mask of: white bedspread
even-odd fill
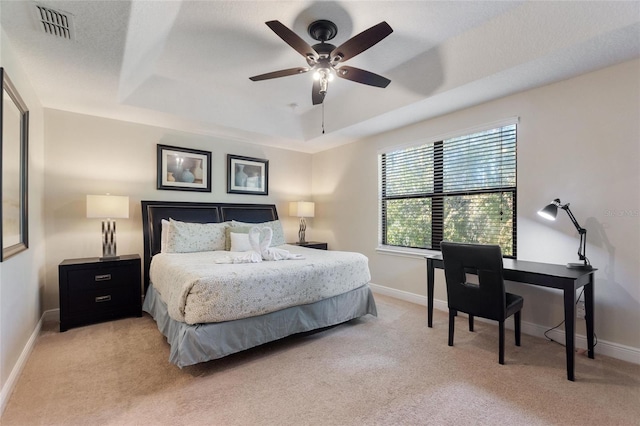
[[[163,301],[167,304],[169,315],[175,320],[191,324],[227,321],[260,315],[297,305],[306,304],[347,292],[368,283],[370,279],[367,257],[359,253],[319,250],[290,245],[279,246],[295,254],[302,254],[305,259],[241,264],[220,264],[215,262],[230,254],[225,251],[190,253],[159,253],[153,257],[150,269],[150,279]]]

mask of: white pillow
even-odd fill
[[[166,254],[167,250],[168,228],[170,227],[170,223],[167,219],[162,219],[161,222],[161,252]]]
[[[231,242],[230,251],[235,252],[244,252],[252,250],[248,235],[247,233],[241,233],[229,232]]]
[[[282,245],[286,243],[282,226],[280,221],[278,220],[260,223],[251,223],[239,222],[235,220],[231,222],[232,229],[233,231],[233,227],[248,227],[250,228],[255,226],[261,229],[264,227],[269,227],[273,230],[273,235],[271,245],[272,247]],[[245,231],[248,232],[248,230]]]
[[[170,225],[168,228],[166,246],[166,253],[182,253],[224,250],[225,246],[225,230],[229,225],[226,223],[193,223],[176,221],[170,218]]]

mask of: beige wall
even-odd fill
[[[598,271],[596,275],[596,332],[600,340],[640,350],[640,219],[640,154],[640,62],[636,60],[484,104],[314,155],[313,160],[313,194],[318,207],[314,224],[324,230],[313,237],[327,240],[333,248],[363,252],[369,257],[373,283],[417,295],[426,296],[426,273],[424,259],[385,255],[375,251],[378,240],[378,184],[377,153],[379,149],[429,138],[516,116],[520,117],[518,128],[518,259],[556,263],[577,262],[578,236],[568,217],[561,211],[556,222],[544,222],[535,212],[555,198],[568,202],[581,225],[588,229],[587,255]],[[563,319],[562,300],[560,292],[511,283],[510,288],[526,297],[522,320],[545,327],[555,326]],[[443,273],[436,271],[436,299],[447,300]],[[584,321],[578,321],[578,332],[584,333]]]
[[[26,104],[30,114],[29,137],[29,197],[28,202],[29,224],[29,249],[22,252],[0,263],[0,414],[19,372],[16,367],[41,317],[41,295],[44,283],[44,228],[42,195],[43,191],[44,137],[43,110],[3,30],[0,34],[0,63]]]
[[[44,307],[50,309],[58,307],[58,264],[66,258],[96,257],[101,255],[101,241],[100,220],[85,218],[85,195],[100,194],[128,195],[130,199],[130,218],[117,221],[117,236],[118,254],[143,253],[143,242],[140,200],[183,200],[209,202],[276,203],[288,241],[297,241],[297,219],[288,217],[288,201],[311,198],[311,155],[286,150],[230,141],[154,127],[54,110],[45,110],[46,134],[46,176],[45,191],[47,255]],[[156,144],[162,144],[212,151],[212,193],[156,190]],[[269,196],[226,194],[226,157],[227,153],[269,159]]]

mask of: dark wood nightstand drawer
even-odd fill
[[[92,289],[84,289],[70,292],[69,297],[69,314],[88,313],[89,315],[96,314],[100,314],[111,311],[120,309],[125,306],[132,304],[135,296],[133,289],[125,287],[116,287],[114,288]]]
[[[72,293],[78,291],[106,288],[111,288],[115,286],[125,287],[132,286],[136,279],[136,266],[133,264],[129,266],[105,268],[100,268],[73,270],[68,271],[68,281],[69,289]]]
[[[141,261],[139,255],[126,255],[114,260],[101,261],[97,258],[71,259],[63,261],[59,266],[60,331],[65,331],[72,327],[129,316],[141,316],[141,280],[140,269]]]

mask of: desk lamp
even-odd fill
[[[129,196],[97,195],[87,195],[86,200],[86,214],[87,218],[102,218],[102,240],[103,256],[100,261],[120,259],[116,254],[116,224],[114,219],[119,218],[129,218]]]
[[[563,205],[559,199],[555,199],[554,201],[546,206],[538,212],[539,215],[548,220],[554,220],[556,219],[558,207],[566,211],[570,219],[580,235],[580,241],[578,253],[579,259],[584,262],[579,263],[568,263],[566,267],[574,269],[581,269],[590,270],[592,267],[585,255],[586,249],[586,236],[587,230],[581,227],[574,216],[569,207],[569,202]]]
[[[305,218],[313,218],[315,211],[315,204],[312,202],[296,201],[298,202],[290,202],[290,216],[300,217],[299,239],[298,244],[302,245],[306,244],[305,238],[306,228],[306,222]]]

